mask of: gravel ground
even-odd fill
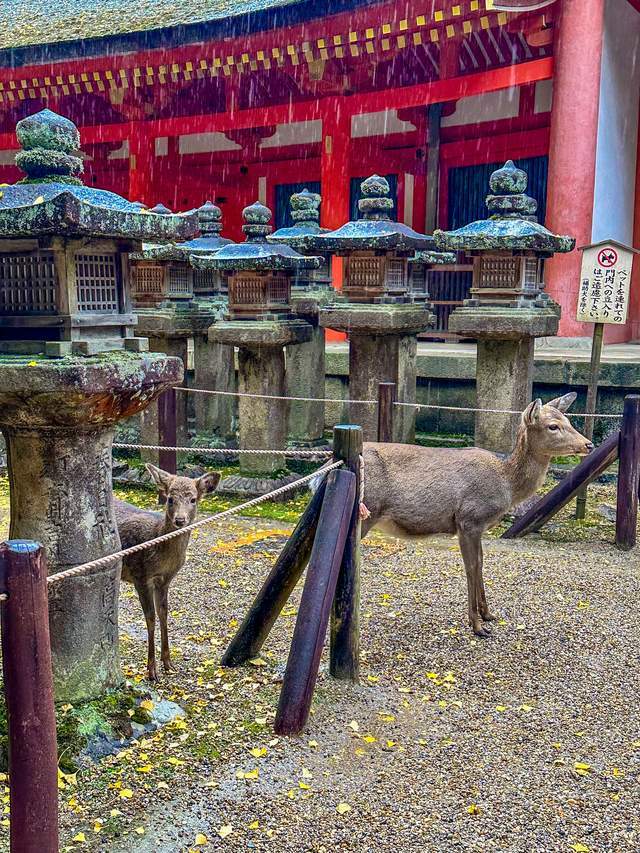
[[[327,676],[325,658],[310,721],[302,737],[287,740],[274,737],[272,724],[299,596],[288,605],[257,661],[237,671],[218,667],[220,655],[284,541],[289,526],[280,522],[240,519],[220,530],[204,528],[192,542],[188,563],[171,586],[171,634],[176,668],[160,685],[160,694],[183,705],[186,717],[72,780],[62,794],[63,849],[147,853],[199,850],[316,851],[551,851],[634,851],[640,849],[639,609],[640,578],[638,553],[624,554],[602,541],[486,540],[485,576],[491,605],[501,618],[489,640],[477,640],[465,625],[466,587],[458,546],[449,538],[406,544],[374,535],[365,543],[362,588],[362,672],[360,686],[338,684]],[[125,585],[122,594],[122,654],[128,676],[137,682],[144,674],[145,632],[138,601]],[[611,539],[612,524],[601,519],[594,528],[580,526],[579,538]],[[594,490],[592,505],[610,498],[609,492]],[[547,536],[562,539],[558,524]]]

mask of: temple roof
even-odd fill
[[[289,7],[313,5],[303,0],[193,0],[181,3],[174,0],[59,0],[55,4],[45,0],[4,0],[0,5],[0,49],[14,48],[71,41],[91,39],[216,22],[227,22],[232,19],[252,16]],[[323,14],[316,4],[315,14]],[[336,7],[345,5],[337,2]]]

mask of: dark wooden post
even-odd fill
[[[359,672],[360,620],[360,581],[361,559],[360,547],[361,527],[359,508],[361,489],[361,458],[363,450],[362,427],[352,425],[339,425],[334,428],[333,441],[334,459],[343,460],[347,469],[356,475],[356,495],[333,604],[331,627],[330,656],[330,672],[334,677],[342,680],[357,681]]]
[[[177,441],[176,388],[170,387],[158,400],[158,422],[159,444],[165,447],[176,447]],[[159,467],[172,474],[177,474],[177,455],[175,450],[159,450]]]
[[[629,395],[625,397],[622,425],[620,433],[616,524],[616,544],[619,549],[628,550],[635,546],[637,535],[638,496],[640,481],[640,395]]]
[[[307,572],[307,576],[299,608],[274,726],[276,733],[286,735],[300,733],[308,717],[335,590],[352,517],[353,505],[357,500],[355,476],[349,471],[337,470],[331,472],[327,479],[327,487]]]
[[[394,412],[397,397],[397,388],[396,383],[388,382],[381,382],[378,386],[378,442],[390,443],[394,441],[393,434]]]
[[[237,667],[258,654],[274,623],[305,569],[310,556],[326,488],[326,477],[307,506],[290,538],[285,545],[222,659],[223,666]]]
[[[49,629],[46,562],[43,549],[39,544],[31,541],[14,540],[0,544],[0,591],[8,596],[1,609],[2,660],[9,733],[10,814],[10,848],[13,853],[58,853],[58,801],[56,728]]]

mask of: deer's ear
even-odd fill
[[[149,463],[146,463],[145,467],[155,483],[160,489],[166,492],[169,488],[174,477],[175,476]]]
[[[577,397],[577,392],[571,392],[548,401],[547,405],[554,407],[562,412],[566,412],[575,401]]]
[[[529,404],[523,413],[522,420],[525,425],[530,426],[536,423],[539,419],[542,406],[542,401],[538,398]]]
[[[221,476],[219,472],[210,472],[203,475],[196,480],[196,485],[199,497],[201,498],[206,494],[215,491]]]

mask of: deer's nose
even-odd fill
[[[175,516],[174,521],[175,526],[179,528],[184,526],[186,523],[186,519],[183,517],[176,517]]]

